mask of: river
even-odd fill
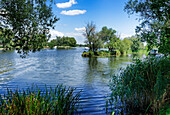
[[[119,73],[118,68],[125,67],[132,62],[132,57],[121,57],[99,58],[85,58],[81,56],[81,55],[85,48],[74,48],[67,50],[45,49],[35,53],[30,53],[26,58],[22,58],[14,51],[4,52],[0,51],[0,92],[1,94],[5,92],[6,88],[13,89],[25,89],[32,86],[33,83],[37,85],[40,88],[44,88],[45,84],[49,87],[54,87],[58,84],[62,84],[66,86],[70,86],[74,88],[77,88],[76,91],[82,90],[81,95],[81,100],[80,102],[82,106],[83,110],[82,114],[105,114],[105,109],[106,97],[110,94],[110,90],[108,85],[112,75]]]

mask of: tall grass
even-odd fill
[[[50,88],[48,91],[46,86],[45,89],[45,91],[42,91],[38,88],[30,88],[26,90],[21,91],[15,90],[15,92],[11,91],[12,90],[7,90],[7,94],[1,95],[0,96],[0,114],[5,115],[3,114],[16,115],[49,115],[53,114],[58,115],[64,115],[71,114],[76,111],[79,107],[80,92],[75,94],[75,92],[73,88],[68,88],[61,86],[63,85],[59,85],[54,89]]]
[[[110,104],[115,106],[114,107],[120,108],[125,112],[131,114],[157,114],[165,112],[165,114],[167,109],[166,109],[168,105],[169,107],[170,97],[170,78],[169,80],[170,74],[170,59],[167,57],[151,57],[144,60],[145,61],[137,60],[136,60],[135,64],[130,65],[118,75],[114,75],[112,80],[110,84],[110,87],[112,91],[111,97],[109,100]],[[166,110],[164,111],[161,110]]]

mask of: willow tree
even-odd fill
[[[50,28],[54,28],[54,23],[59,20],[53,13],[52,10],[52,2],[47,2],[47,0],[1,0],[0,3],[0,31],[5,31],[9,29],[11,30],[14,35],[14,37],[10,38],[6,38],[4,39],[9,39],[10,43],[9,47],[17,48],[18,53],[22,53],[24,57],[29,51],[33,51],[34,52],[41,49],[45,45],[47,41],[50,36],[49,32]],[[8,46],[4,46],[7,47],[8,47]]]
[[[136,27],[136,32],[141,35],[143,41],[147,41],[150,50],[154,46],[158,47],[159,51],[160,52],[164,54],[170,54],[170,14],[169,16],[170,12],[169,6],[170,4],[169,0],[129,0],[126,5],[125,7],[125,11],[130,15],[136,13],[140,15],[139,19],[142,21],[140,25]]]
[[[96,33],[96,26],[92,21],[91,23],[87,23],[87,25],[85,27],[85,32],[82,34],[84,35],[86,39],[85,43],[89,46],[91,52],[92,51],[96,51],[100,48],[102,47],[103,43],[101,39],[102,38],[100,38],[98,33]]]

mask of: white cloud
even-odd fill
[[[67,33],[64,35],[71,37],[75,37],[80,36],[78,37],[83,37],[83,34],[81,33]]]
[[[56,4],[58,8],[68,8],[75,4],[76,4],[78,3],[74,0],[69,0],[69,2],[61,3]]]
[[[60,13],[61,14],[66,15],[70,15],[71,16],[83,14],[87,12],[86,10],[71,10],[67,11],[65,10]]]
[[[120,38],[123,39],[127,37],[131,37],[133,35],[124,34],[120,34]]]
[[[85,31],[85,27],[81,27],[83,28],[75,28],[75,31],[80,32],[84,32]]]
[[[82,33],[73,33],[75,32],[66,33],[60,32],[56,30],[50,30],[51,37],[49,41],[54,40],[52,39],[56,39],[56,36],[64,37],[62,36],[74,37],[76,40],[78,44],[84,44],[85,39]]]
[[[55,37],[58,36],[63,37],[64,35],[64,33],[54,30],[50,30],[50,32],[51,36],[50,41],[57,38]]]

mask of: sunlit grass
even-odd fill
[[[52,115],[50,114],[64,115],[71,114],[79,109],[79,105],[80,93],[81,92],[75,93],[75,89],[71,88],[67,88],[62,86],[63,85],[59,85],[54,89],[50,88],[48,91],[47,87],[45,87],[45,91],[42,91],[38,88],[28,88],[27,90],[23,90],[22,92],[19,90],[15,90],[15,92],[11,90],[7,90],[7,93],[3,95],[0,95],[0,114],[5,115],[3,114],[7,114],[14,115],[12,114],[19,115],[38,115],[36,114],[43,115]]]

